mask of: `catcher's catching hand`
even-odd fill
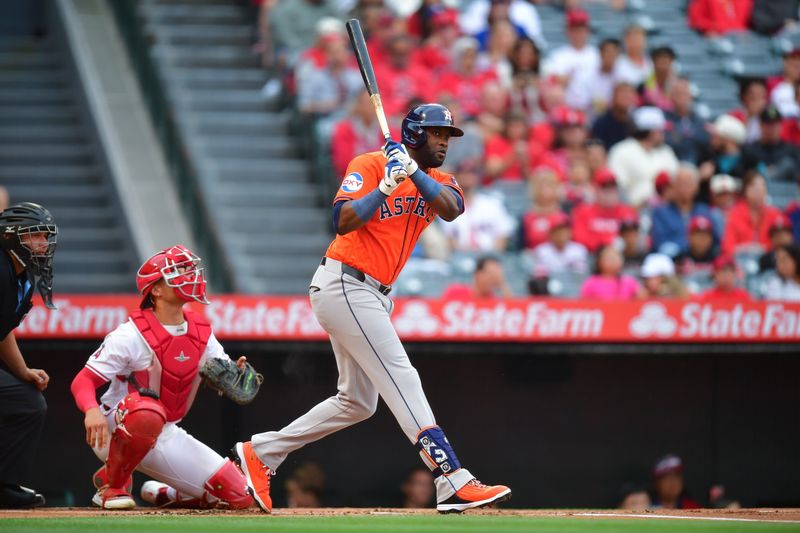
[[[246,361],[246,357],[240,357],[236,363],[228,359],[212,358],[206,361],[199,371],[206,384],[217,391],[220,395],[224,395],[239,405],[244,405],[250,403],[256,395],[263,380],[263,376],[255,371],[253,367]]]

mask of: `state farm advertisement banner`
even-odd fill
[[[800,304],[773,302],[737,303],[733,302],[664,301],[606,303],[576,300],[546,299],[528,299],[481,301],[451,301],[397,298],[392,320],[401,339],[410,341],[561,342],[792,342],[800,340]],[[215,296],[209,306],[192,306],[209,319],[219,340],[275,340],[314,341],[325,340],[327,336],[317,322],[305,297],[227,296]],[[115,296],[74,295],[55,298],[57,310],[49,311],[39,304],[34,307],[17,330],[18,337],[29,339],[99,339],[124,321],[140,300],[133,295]]]

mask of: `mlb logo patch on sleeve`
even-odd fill
[[[357,191],[361,189],[363,185],[363,180],[362,176],[358,173],[353,173],[349,174],[343,179],[341,187],[342,191],[348,193],[352,193]]]

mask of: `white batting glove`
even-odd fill
[[[403,144],[393,141],[389,141],[383,146],[383,151],[388,160],[396,160],[402,162],[409,176],[413,175],[418,169],[419,167],[415,160],[411,158],[406,148]]]
[[[395,190],[403,180],[405,180],[408,175],[403,163],[397,160],[391,160],[386,163],[384,171],[384,176],[378,186],[380,191],[387,196],[391,196]]]

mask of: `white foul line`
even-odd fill
[[[747,522],[788,523],[796,524],[800,522],[796,520],[774,520],[746,518],[714,517],[694,516],[672,515],[644,514],[599,513],[576,513],[572,516],[591,517],[635,518],[679,519],[690,520],[724,521]]]

